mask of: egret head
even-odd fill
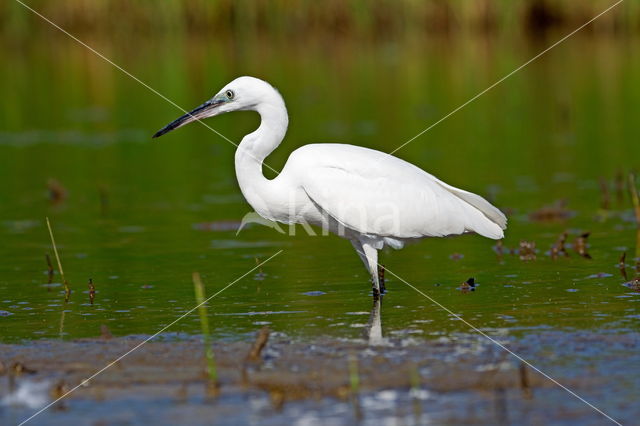
[[[253,77],[245,76],[234,79],[224,87],[214,96],[201,105],[170,123],[154,134],[153,139],[194,121],[222,114],[228,112],[240,110],[255,110],[259,111],[259,106],[277,103],[284,105],[281,97],[275,89],[268,83],[264,81]]]

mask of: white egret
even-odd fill
[[[375,296],[379,295],[378,251],[386,245],[396,249],[402,248],[406,242],[427,237],[441,237],[473,232],[492,239],[502,239],[507,220],[502,212],[480,196],[451,186],[412,164],[386,153],[354,145],[327,143],[305,145],[295,150],[289,157],[282,171],[273,179],[268,179],[262,174],[263,161],[283,141],[288,125],[288,116],[284,101],[278,91],[268,83],[256,78],[245,76],[234,80],[208,101],[159,130],[153,137],[158,137],[172,130],[194,121],[238,110],[256,110],[262,118],[258,129],[244,137],[236,150],[235,161],[236,176],[243,195],[256,212],[266,219],[288,224],[297,223],[316,225],[350,240],[371,276]]]

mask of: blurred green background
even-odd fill
[[[150,135],[183,112],[12,0],[0,4],[3,57],[0,70],[0,338],[5,341],[61,336],[71,338],[97,335],[103,323],[115,334],[151,334],[192,307],[194,302],[191,272],[201,272],[210,295],[280,249],[283,253],[210,303],[217,337],[239,338],[268,322],[275,330],[303,336],[358,336],[371,304],[366,273],[348,242],[335,237],[288,236],[253,225],[236,236],[236,225],[249,209],[236,185],[233,167],[234,146],[202,126],[192,125],[152,142]],[[626,187],[617,197],[613,177],[638,168],[640,121],[636,118],[640,104],[639,3],[627,1],[396,153],[452,184],[485,195],[511,217],[504,245],[513,249],[523,239],[537,242],[537,261],[523,262],[515,254],[497,258],[493,242],[476,236],[431,240],[383,255],[383,264],[445,305],[492,332],[528,333],[544,328],[637,330],[637,295],[625,287],[616,265],[621,254],[627,252],[630,278],[636,247],[636,228]],[[26,3],[180,106],[194,108],[238,75],[252,75],[269,81],[282,92],[290,112],[290,128],[284,143],[266,162],[279,171],[293,148],[310,142],[343,142],[391,151],[612,4],[604,1],[456,1],[319,1],[42,1]],[[393,278],[382,309],[385,334],[437,335],[467,329]],[[573,240],[581,231],[591,231],[591,261],[576,255],[552,261],[545,253],[565,229]],[[51,252],[44,216],[51,219],[73,296],[65,304],[58,274],[49,285],[45,255]],[[236,113],[207,121],[209,125],[237,143],[258,124],[254,113]],[[555,221],[532,221],[530,213],[559,200],[566,200],[566,209]],[[174,332],[199,333],[197,314],[171,328]],[[471,275],[482,285],[473,294],[463,294],[456,288]],[[87,281],[92,277],[97,289],[95,304],[89,304]],[[610,203],[603,202],[602,182],[610,191]]]
[[[225,34],[237,36],[262,35],[286,37],[316,34],[383,39],[388,37],[435,33],[538,34],[546,29],[581,25],[617,1],[587,0],[577,2],[570,0],[482,0],[475,1],[457,0],[452,1],[436,0],[329,0],[320,2],[307,0],[165,0],[161,1],[141,0],[33,0],[23,2],[67,29],[86,32],[106,31],[112,35],[152,34],[157,31],[194,34]],[[613,12],[601,17],[588,31],[618,33],[637,31],[640,27],[640,4],[632,1],[622,1]],[[33,32],[39,20],[16,1],[5,1],[0,8],[0,15],[5,31],[23,35]]]

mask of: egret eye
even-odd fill
[[[232,90],[228,90],[225,92],[225,96],[230,100],[234,98],[234,92]]]

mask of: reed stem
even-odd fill
[[[640,227],[640,198],[638,194],[638,191],[636,183],[636,177],[634,173],[629,173],[629,188],[630,192],[636,220],[636,224]]]
[[[63,270],[55,241],[50,222],[48,217],[46,217],[46,221],[51,240],[54,252],[57,262],[59,270],[63,283],[65,290],[66,297],[68,298],[70,291],[66,278],[65,278]]]
[[[205,290],[199,272],[194,272],[192,276],[193,280],[196,300],[197,301],[201,327],[205,349],[205,355],[207,363],[207,371],[211,382],[217,387],[218,381],[217,370],[213,351],[206,306],[205,301]]]
[[[359,391],[360,381],[358,367],[358,360],[355,354],[349,354],[349,371],[350,383],[351,391],[352,395],[358,395]]]

